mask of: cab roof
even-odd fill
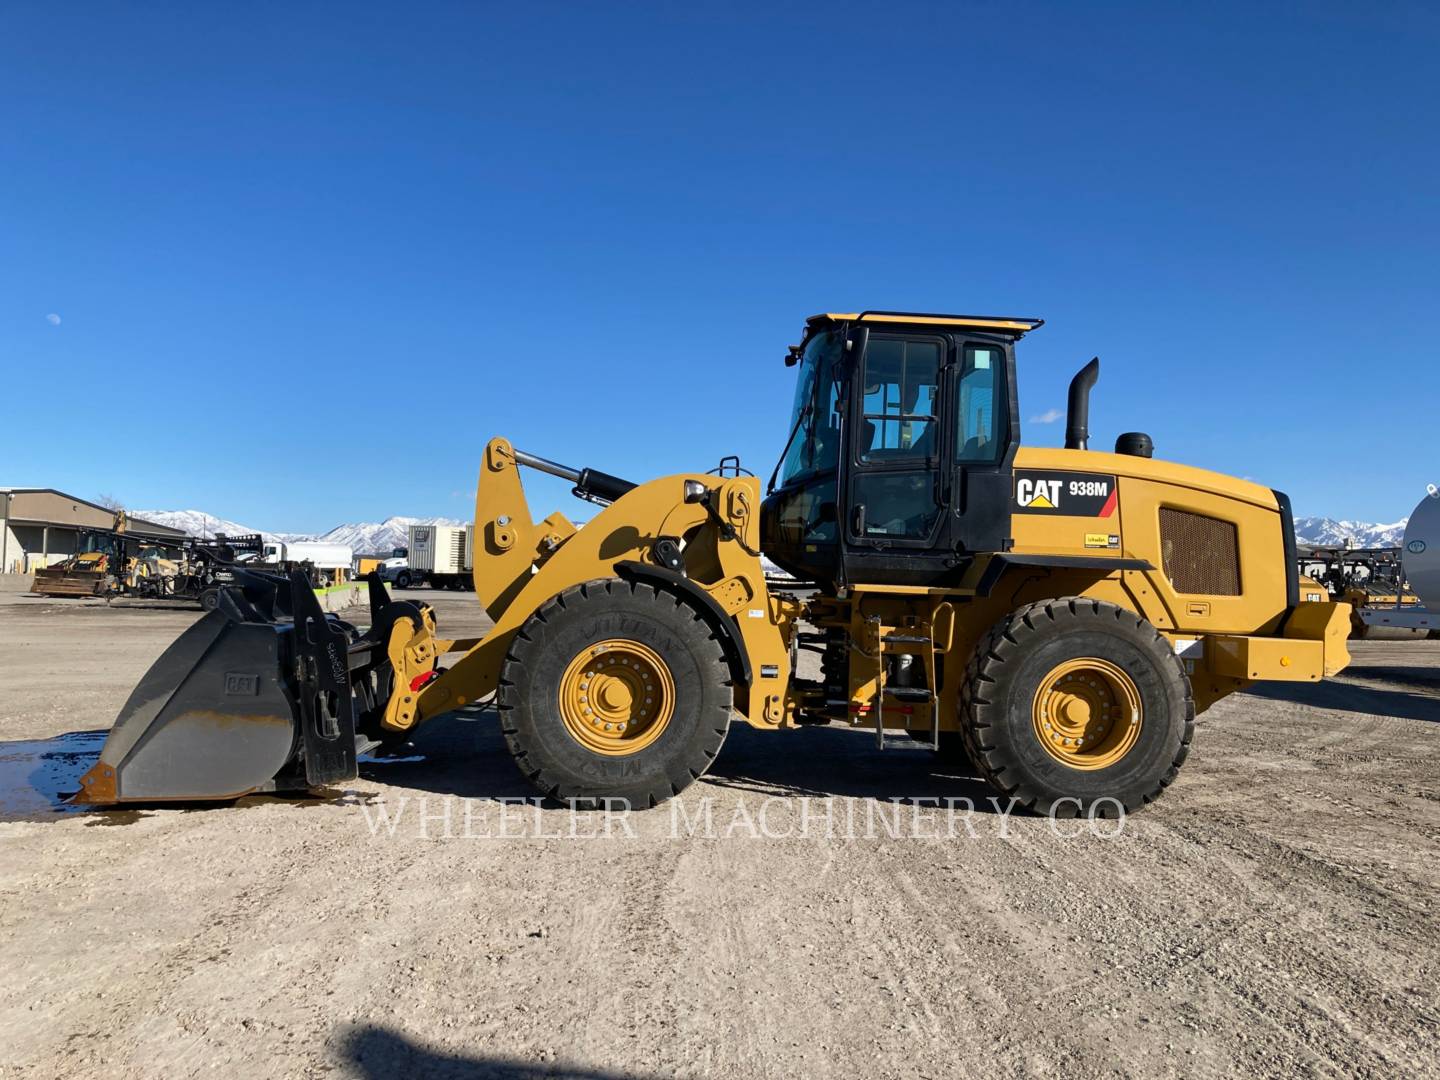
[[[1026,333],[1043,325],[1044,320],[1032,318],[882,311],[865,311],[858,313],[824,313],[811,316],[807,321],[807,329],[813,330],[821,324],[853,322],[909,324],[968,327],[1012,335],[1017,339]]]

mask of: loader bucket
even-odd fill
[[[85,775],[76,802],[100,804],[231,799],[251,792],[314,788],[356,777],[357,740],[349,656],[352,643],[361,637],[352,627],[323,612],[303,573],[285,577],[239,571],[239,585],[223,590],[218,609],[205,615],[174,642],[143,677],[120,712],[96,763]]]
[[[32,594],[50,597],[87,597],[103,595],[106,590],[108,575],[100,571],[50,567],[35,569],[31,589]]]

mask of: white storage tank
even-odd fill
[[[1401,559],[1405,575],[1411,588],[1430,612],[1440,612],[1440,492],[1423,498],[1409,518],[1402,543]]]

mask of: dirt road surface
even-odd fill
[[[253,799],[214,809],[78,812],[63,805],[134,682],[197,612],[2,597],[0,607],[0,1076],[129,1076],[862,1077],[1440,1074],[1440,918],[1440,641],[1353,642],[1354,666],[1338,681],[1234,696],[1202,717],[1193,754],[1170,793],[1119,831],[997,813],[975,779],[938,770],[924,750],[874,751],[870,736],[832,728],[767,736],[736,725],[713,773],[668,807],[638,815],[577,815],[515,803],[528,796],[485,710],[437,720],[400,758],[372,761],[334,802]],[[447,632],[474,633],[483,626],[473,595],[426,592]]]

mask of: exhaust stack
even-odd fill
[[[1089,394],[1099,375],[1099,359],[1095,357],[1077,372],[1069,385],[1065,449],[1088,449],[1088,416]]]

